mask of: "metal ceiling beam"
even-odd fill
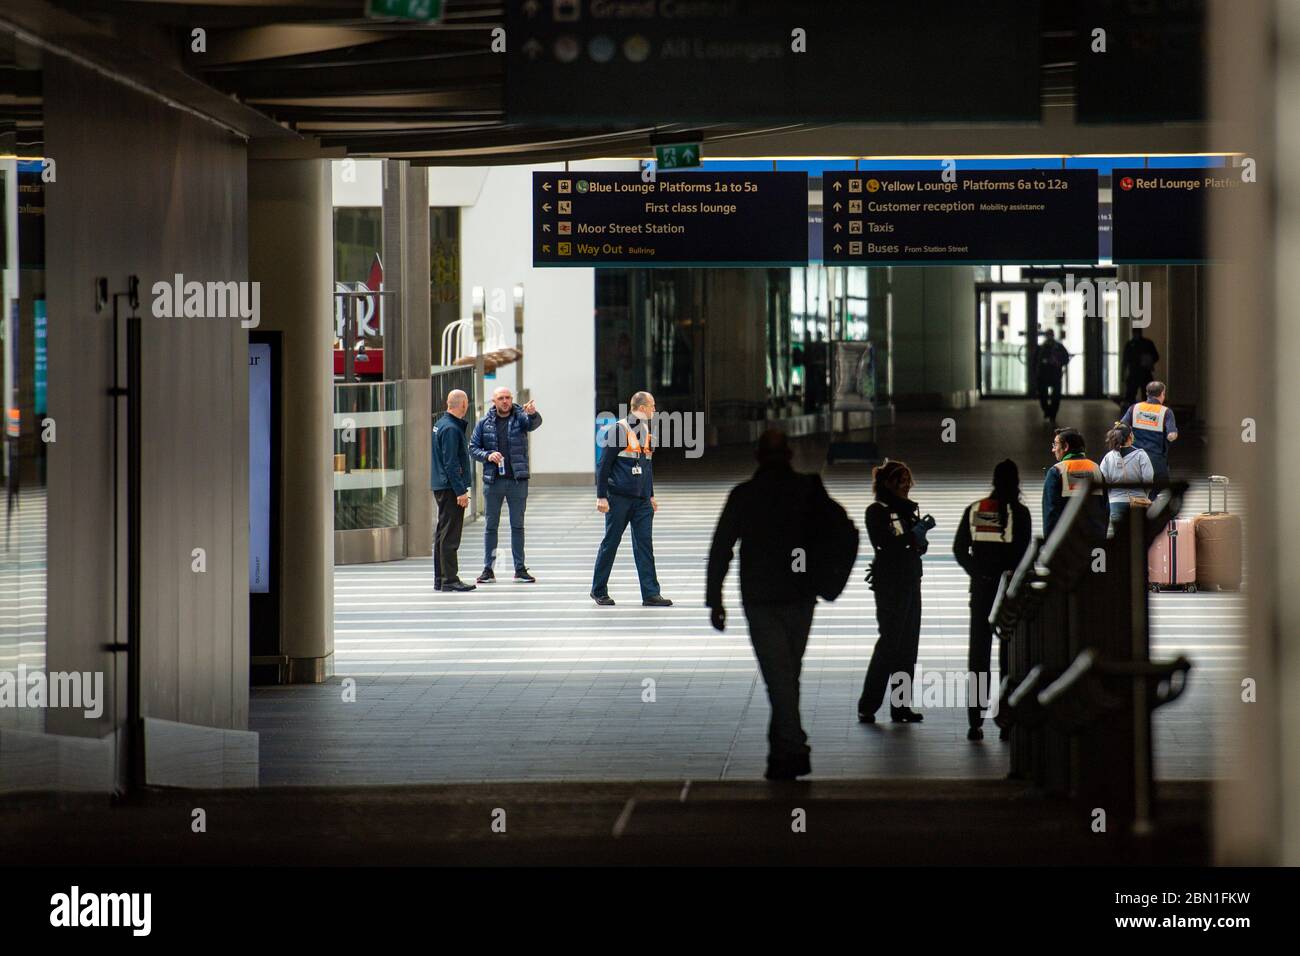
[[[298,138],[296,134],[282,127],[260,112],[235,101],[192,76],[146,55],[111,27],[86,21],[44,0],[6,0],[0,11],[0,27],[12,31],[22,41],[52,54],[70,59],[99,74],[107,81],[118,82],[155,99],[245,137]]]
[[[266,26],[208,33],[205,53],[192,55],[191,67],[202,67],[282,58],[329,51],[381,42],[392,39],[387,33],[312,24],[278,24]]]

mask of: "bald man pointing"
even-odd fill
[[[457,554],[462,535],[464,512],[469,500],[469,484],[473,474],[468,451],[466,414],[468,410],[468,398],[464,390],[454,389],[447,394],[446,411],[433,425],[431,483],[438,510],[434,547],[435,590],[452,592],[472,591],[476,586],[459,580]]]

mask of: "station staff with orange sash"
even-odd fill
[[[1096,540],[1105,541],[1109,516],[1100,467],[1085,456],[1085,442],[1082,434],[1071,428],[1057,429],[1051,449],[1058,462],[1047,471],[1043,491],[1043,538],[1049,538],[1071,498],[1082,492],[1087,479],[1091,480],[1088,493],[1090,500],[1086,508],[1085,519],[1089,533]]]
[[[1136,403],[1127,409],[1121,421],[1132,428],[1134,446],[1146,451],[1151,461],[1155,480],[1165,480],[1169,479],[1168,445],[1178,439],[1178,429],[1172,409],[1165,405],[1166,387],[1163,382],[1153,381],[1146,385],[1146,401]]]
[[[971,679],[968,689],[968,740],[983,740],[983,711],[998,695],[992,686],[990,670],[993,635],[989,619],[1003,573],[1016,570],[1029,544],[1031,537],[1031,514],[1021,502],[1018,466],[1008,458],[994,468],[992,494],[967,506],[958,527],[952,548],[957,561],[970,577],[970,603],[968,669]],[[1007,672],[1006,647],[1004,642],[1000,649],[1000,674]]]
[[[673,603],[661,595],[655,569],[652,540],[652,521],[658,506],[654,497],[652,459],[654,448],[649,422],[655,412],[655,400],[649,392],[640,391],[630,399],[631,412],[627,418],[611,424],[602,434],[602,445],[597,475],[597,510],[605,516],[605,532],[597,554],[590,597],[600,606],[611,606],[615,603],[608,593],[608,581],[624,531],[631,524],[634,561],[637,568],[643,607],[668,607]]]

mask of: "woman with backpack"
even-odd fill
[[[865,524],[875,555],[866,579],[875,594],[878,637],[868,668],[858,706],[859,722],[875,723],[875,712],[890,689],[890,719],[895,722],[920,722],[924,717],[911,709],[912,683],[920,643],[922,556],[928,548],[926,533],[935,525],[932,516],[919,517],[918,505],[907,497],[914,483],[911,471],[902,461],[887,461],[873,469],[873,489],[876,500],[866,509]]]
[[[1100,470],[1107,485],[1122,483],[1149,484],[1154,478],[1153,463],[1145,450],[1135,447],[1132,428],[1118,422],[1107,434],[1106,443],[1109,450],[1100,463]],[[1113,537],[1115,524],[1133,504],[1133,499],[1146,500],[1149,496],[1146,489],[1139,487],[1121,488],[1109,487],[1108,492],[1110,520],[1107,537]]]

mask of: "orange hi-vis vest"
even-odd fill
[[[636,458],[644,457],[651,458],[653,453],[653,436],[648,426],[645,426],[644,443],[633,428],[627,427],[625,419],[623,423],[626,436],[625,447],[618,452],[619,457]]]
[[[1008,543],[1012,541],[1014,517],[1012,509],[1008,508],[1006,527],[1000,524],[1000,502],[993,497],[977,501],[969,510],[969,526],[972,542],[993,543]]]
[[[1083,478],[1091,478],[1092,482],[1090,494],[1103,495],[1103,477],[1097,464],[1086,458],[1076,458],[1061,461],[1052,467],[1060,473],[1062,480],[1062,497],[1071,497],[1079,493],[1083,486]]]
[[[1140,402],[1133,405],[1131,418],[1133,429],[1163,434],[1168,407],[1162,404],[1146,402]]]

